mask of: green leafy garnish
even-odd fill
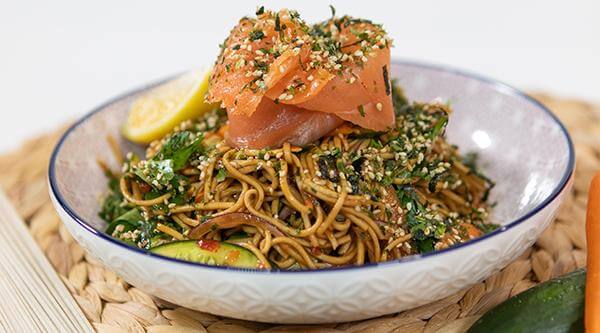
[[[419,251],[419,253],[426,253],[434,250],[434,243],[445,234],[446,226],[443,221],[428,217],[429,216],[427,208],[420,203],[418,196],[412,187],[408,186],[400,186],[396,188],[398,198],[401,204],[407,211],[406,218],[409,229],[412,236],[412,241]]]
[[[227,176],[227,171],[223,168],[219,169],[215,178],[217,182],[221,182],[225,180]]]
[[[147,221],[143,218],[139,209],[137,208],[133,208],[117,218],[109,224],[106,230],[107,233],[127,243],[147,249],[151,248],[155,242],[159,240],[161,236],[156,230],[156,222],[152,220]],[[129,233],[135,230],[135,233]]]
[[[106,232],[112,235],[114,232],[117,226],[122,225],[125,227],[120,233],[135,229],[143,220],[140,212],[138,208],[133,208],[113,220],[109,225],[106,230]]]
[[[156,161],[157,160],[150,160],[141,166],[135,168],[134,173],[141,179],[155,188],[160,189],[168,185],[175,176],[174,170],[174,166],[173,160],[169,159]]]
[[[434,249],[434,239],[432,238],[425,238],[427,239],[417,240],[415,242],[419,253],[425,253],[432,252]]]
[[[127,211],[127,207],[123,205],[123,196],[120,191],[119,186],[119,182],[118,178],[111,173],[107,173],[109,191],[109,195],[105,199],[101,208],[99,215],[103,220],[108,221],[112,221]]]
[[[133,172],[141,179],[156,189],[162,190],[170,184],[174,185],[176,189],[179,185],[176,183],[180,180],[175,171],[183,169],[187,164],[188,160],[195,154],[203,152],[201,147],[202,136],[197,137],[192,133],[188,131],[174,133],[163,145],[158,153],[151,159],[134,167]],[[176,180],[175,184],[171,183]]]
[[[383,148],[383,146],[379,139],[372,138],[370,142],[370,147],[377,148],[375,149],[379,149]]]
[[[359,105],[358,108],[359,113],[361,117],[365,117],[366,116],[365,112],[364,107],[363,105]]]
[[[276,14],[275,21],[275,25],[274,30],[279,32],[280,31],[281,31],[280,19],[279,14]]]
[[[195,153],[201,150],[201,144],[202,137],[195,138],[194,140],[190,140],[193,135],[190,131],[183,131],[173,134],[171,137],[162,147],[158,154],[155,155],[152,160],[165,160],[170,159],[174,162],[172,166],[175,171],[184,168],[189,158]]]
[[[262,39],[265,35],[263,31],[261,30],[252,30],[249,34],[249,39],[253,41]]]
[[[431,137],[432,139],[435,138],[443,132],[443,129],[445,129],[445,125],[446,125],[448,121],[448,117],[446,116],[442,116],[436,123],[433,128],[431,132]]]

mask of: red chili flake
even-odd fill
[[[318,247],[312,247],[311,251],[313,254],[314,255],[320,255],[322,253],[320,248]]]
[[[208,251],[215,252],[219,249],[220,245],[220,242],[213,240],[206,240],[200,239],[202,240],[198,240],[197,244],[200,248]]]

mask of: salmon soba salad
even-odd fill
[[[409,102],[390,74],[390,50],[393,42],[381,25],[364,18],[337,16],[333,7],[331,19],[308,25],[295,10],[270,11],[261,6],[252,17],[241,18],[220,47],[220,53],[211,69],[194,70],[144,92],[132,104],[122,132],[127,139],[145,146],[144,156],[121,151],[115,139],[109,140],[123,169],[117,171],[99,161],[109,179],[109,193],[104,196],[100,215],[107,223],[106,233],[124,242],[156,254],[204,264],[242,268],[292,270],[324,268],[382,262],[444,249],[481,236],[498,227],[487,220],[491,205],[487,200],[494,183],[478,170],[474,154],[460,155],[458,148],[445,140],[445,129],[453,114],[449,105],[440,101]]]

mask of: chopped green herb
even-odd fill
[[[387,69],[387,65],[384,65],[382,68],[383,74],[383,78],[385,86],[386,95],[388,95],[388,97],[391,93],[391,87],[389,78],[389,74]]]
[[[215,179],[217,182],[221,182],[225,180],[227,176],[227,171],[223,168],[220,169],[219,168],[216,176]]]
[[[148,161],[140,167],[136,167],[134,170],[135,175],[150,185],[157,189],[163,189],[163,187],[167,186],[170,182],[175,176],[173,164],[173,160],[169,159],[165,160],[150,160]]]
[[[261,30],[254,30],[250,32],[249,35],[250,40],[254,41],[259,40],[261,40],[265,35],[263,31]]]
[[[203,137],[198,137],[192,140],[193,134],[188,131],[178,132],[171,136],[169,140],[164,144],[158,154],[154,155],[153,161],[172,159],[172,168],[175,170],[180,170],[185,166],[189,158],[195,153],[201,150],[200,143]]]
[[[370,143],[370,147],[377,148],[375,149],[379,149],[383,148],[383,146],[381,142],[377,139],[373,138],[375,139],[371,139]]]
[[[361,117],[365,117],[366,116],[365,112],[364,107],[363,105],[359,105],[358,108],[359,113]]]
[[[425,253],[432,252],[434,249],[434,238],[427,238],[420,240],[416,240],[415,243],[419,253]]]
[[[276,14],[275,19],[275,25],[274,30],[278,32],[281,31],[281,26],[279,14]]]
[[[447,116],[443,116],[437,121],[431,132],[431,137],[432,139],[435,138],[442,133],[447,123],[448,119],[448,117]]]
[[[124,231],[133,230],[136,226],[144,221],[142,217],[138,208],[132,208],[116,218],[111,222],[106,231],[108,233],[112,235],[118,225],[124,225],[126,230],[122,230]]]

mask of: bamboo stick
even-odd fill
[[[29,233],[24,224],[5,196],[4,192],[0,190],[0,224],[3,230],[0,234],[0,292],[0,329],[7,332],[38,332],[45,331],[68,332],[94,332],[92,327],[77,304]]]

